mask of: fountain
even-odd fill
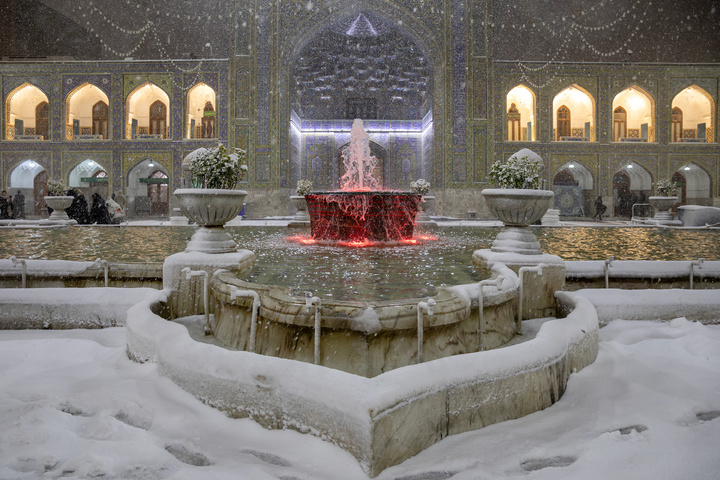
[[[378,159],[370,155],[369,136],[365,131],[362,120],[356,118],[352,124],[350,146],[342,155],[346,171],[340,180],[340,191],[328,192],[312,192],[306,196],[311,225],[311,233],[314,240],[328,241],[373,242],[400,241],[412,239],[415,219],[422,195],[406,192],[384,191],[373,173]]]

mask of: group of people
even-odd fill
[[[14,198],[8,195],[6,191],[2,190],[0,193],[0,219],[21,219],[25,218],[25,198],[21,191],[19,190]]]
[[[82,192],[76,189],[67,190],[67,195],[73,197],[72,203],[65,211],[70,219],[74,219],[80,224],[120,224],[124,219],[124,215],[122,207],[114,200],[115,195],[113,194],[111,199],[106,202],[98,192],[92,193],[92,204],[88,209],[88,204]]]

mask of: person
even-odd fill
[[[111,223],[113,224],[117,224],[121,223],[124,219],[124,214],[123,209],[115,200],[115,194],[113,193],[110,199],[106,202],[106,206],[109,214]]]
[[[73,197],[73,200],[70,206],[65,210],[69,218],[76,220],[80,224],[90,224],[90,217],[88,211],[88,205],[83,194],[74,188],[67,191],[67,195]]]
[[[595,202],[595,214],[593,218],[594,219],[598,219],[596,220],[602,221],[602,216],[605,212],[607,208],[603,203],[602,201],[602,197],[598,196]]]
[[[2,190],[0,193],[0,219],[10,219],[9,212],[10,204],[8,195],[6,191]]]
[[[90,210],[90,223],[97,224],[111,224],[110,218],[106,204],[104,200],[101,195],[97,192],[92,194],[92,204]]]
[[[25,198],[21,190],[18,190],[13,203],[14,207],[15,218],[21,219],[25,219]]]

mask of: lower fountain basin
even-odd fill
[[[414,223],[422,196],[416,193],[389,191],[338,191],[336,192],[313,192],[305,196],[311,223],[311,233],[314,239],[319,240],[360,242],[364,241],[379,242],[408,240],[413,237]]]

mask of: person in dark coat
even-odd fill
[[[4,189],[0,194],[0,219],[6,219],[10,218],[9,212],[10,206],[10,201],[6,191]]]
[[[83,194],[76,190],[72,189],[67,192],[67,196],[72,196],[73,200],[70,206],[65,210],[69,218],[76,220],[80,224],[90,224],[90,217],[88,211],[88,205]]]
[[[605,212],[607,208],[603,203],[602,201],[602,197],[598,196],[595,202],[595,214],[593,218],[598,220],[600,221],[602,220],[602,216]]]
[[[18,190],[13,202],[13,213],[15,218],[21,219],[25,219],[25,198],[22,191]]]
[[[92,196],[92,205],[90,211],[90,222],[94,224],[110,224],[111,221],[106,204],[104,200],[99,193],[95,192]]]

